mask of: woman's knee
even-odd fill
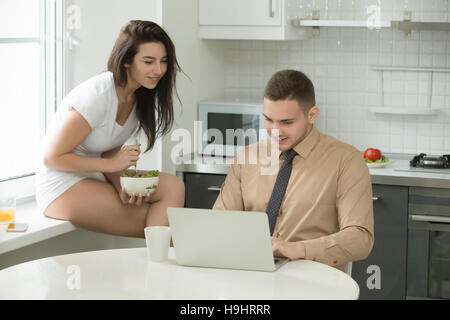
[[[184,203],[185,193],[185,185],[183,181],[178,177],[174,175],[170,174],[164,174],[164,187],[165,191],[170,191],[164,194],[168,197],[175,198],[179,200]]]
[[[185,197],[185,185],[183,181],[179,178],[176,176],[172,175],[171,178],[172,178],[170,190],[171,190],[172,197],[175,201],[179,202],[180,205],[184,205]]]
[[[178,177],[177,176],[173,176],[173,185],[174,189],[178,194],[183,196],[183,200],[184,199],[185,191],[185,185],[183,181]]]

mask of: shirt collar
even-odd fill
[[[299,155],[303,158],[307,158],[310,153],[319,140],[319,131],[315,128],[314,124],[311,130],[304,140],[299,143],[292,148],[297,152],[298,156]],[[281,156],[282,151],[280,150],[278,154],[279,159]]]

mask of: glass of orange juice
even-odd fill
[[[14,221],[16,205],[16,198],[14,197],[1,197],[0,195],[0,224],[6,224]]]

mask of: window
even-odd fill
[[[39,155],[41,142],[44,136],[48,117],[55,109],[60,85],[56,85],[59,76],[60,46],[58,39],[58,31],[61,25],[61,0],[0,0],[0,7],[0,146],[1,150],[0,163],[0,180],[3,189],[7,181],[33,175]]]

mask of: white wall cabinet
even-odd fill
[[[300,40],[306,38],[306,31],[295,27],[291,24],[287,8],[292,4],[293,0],[199,0],[199,34],[201,39],[236,39],[259,40]]]

